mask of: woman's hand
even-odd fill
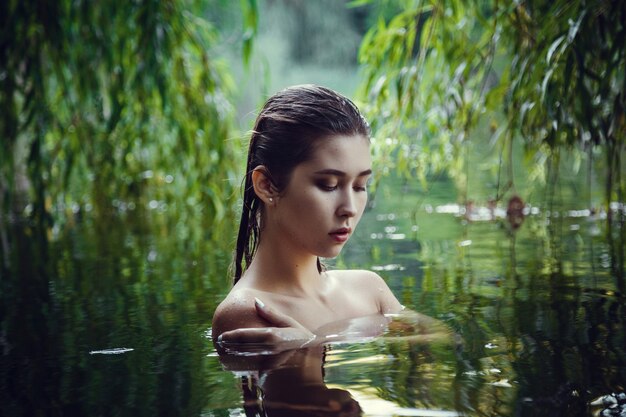
[[[267,306],[259,299],[255,297],[255,306],[257,314],[262,318],[270,323],[270,327],[252,328],[242,328],[224,332],[218,337],[217,344],[228,353],[276,353],[287,350],[305,347],[314,342],[316,336],[294,319]]]
[[[455,336],[451,329],[441,321],[434,318],[409,309],[403,309],[400,313],[387,315],[390,320],[387,330],[384,335],[384,340],[391,341],[407,341],[413,343],[422,343],[426,344],[436,342],[455,342]]]

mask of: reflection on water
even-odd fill
[[[221,360],[224,367],[241,377],[242,385],[243,404],[246,416],[362,416],[362,411],[360,406],[347,389],[328,387],[324,380],[324,359],[329,348],[322,346],[308,348],[292,350],[273,355],[241,356],[221,355]]]
[[[404,305],[444,322],[460,338],[453,343],[427,343],[390,335],[372,340],[337,344],[328,349],[287,352],[254,365],[226,361],[215,354],[207,333],[214,309],[230,287],[227,272],[231,239],[196,240],[180,237],[148,214],[102,220],[89,219],[64,227],[50,243],[29,224],[13,224],[7,232],[13,249],[2,266],[0,284],[0,414],[8,416],[53,415],[137,416],[180,415],[226,417],[294,410],[329,415],[402,416],[588,416],[614,406],[606,402],[626,391],[626,307],[624,265],[624,230],[617,221],[609,229],[601,214],[571,202],[569,207],[529,214],[517,231],[507,227],[501,214],[485,221],[433,210],[447,201],[433,201],[430,213],[409,192],[395,198],[378,199],[376,209],[368,212],[336,265],[377,269]]]
[[[272,353],[267,350],[254,354],[248,349],[239,352],[221,353],[219,357],[224,368],[242,380],[242,396],[246,416],[359,416],[363,415],[434,416],[456,416],[460,414],[453,410],[429,409],[426,403],[422,404],[424,408],[403,407],[386,396],[365,371],[369,370],[373,374],[393,368],[398,359],[392,352],[404,345],[423,353],[433,354],[438,350],[446,351],[453,350],[454,339],[441,323],[412,312],[405,312],[385,321],[388,325],[384,333],[372,341],[370,336],[363,338],[351,332],[349,340],[311,347]],[[371,317],[355,319],[361,329],[365,327],[363,321],[381,321]],[[354,328],[353,324],[341,322],[341,327]],[[413,377],[419,376],[414,372]]]

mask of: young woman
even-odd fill
[[[305,85],[284,89],[269,99],[258,116],[250,140],[245,182],[243,208],[236,249],[234,286],[215,312],[211,334],[219,347],[261,344],[287,349],[321,343],[350,334],[366,334],[379,332],[385,326],[384,314],[400,312],[403,308],[381,277],[370,271],[358,270],[326,271],[319,259],[337,256],[354,231],[366,206],[368,180],[372,172],[369,144],[369,126],[355,105],[348,99],[324,87]]]

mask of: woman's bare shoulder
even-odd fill
[[[329,275],[336,279],[338,283],[346,288],[346,290],[357,291],[374,298],[378,304],[382,313],[395,313],[401,311],[403,307],[392,292],[383,278],[375,272],[367,270],[337,270],[333,271],[328,271]]]
[[[373,284],[382,285],[387,288],[387,285],[381,276],[374,272],[369,270],[333,270],[326,272],[330,275],[341,281],[352,284],[361,284],[365,286],[369,287]]]
[[[212,322],[212,333],[215,338],[224,332],[244,327],[248,328],[268,326],[267,324],[257,313],[255,305],[255,298],[257,295],[256,291],[248,288],[242,288],[238,289],[233,289],[218,306],[214,314]]]

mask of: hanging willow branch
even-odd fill
[[[138,206],[152,200],[177,205],[179,214],[201,218],[205,228],[229,227],[222,221],[232,207],[236,144],[232,141],[230,97],[234,84],[225,65],[210,54],[219,37],[210,23],[200,17],[203,13],[202,4],[184,0],[110,0],[99,2],[80,0],[41,1],[0,1],[0,132],[2,143],[0,155],[0,243],[5,256],[8,251],[7,223],[25,219],[44,233],[56,222],[58,226],[78,211],[91,207],[96,216],[110,215],[123,202]],[[243,56],[248,58],[256,26],[256,0],[242,0],[247,31]]]
[[[396,16],[373,27],[364,39],[360,55],[366,76],[362,94],[382,138],[399,150],[398,166],[409,166],[408,172],[423,179],[426,173],[445,169],[462,187],[465,161],[459,148],[466,146],[483,113],[501,115],[505,118],[504,129],[495,128],[494,139],[522,141],[527,154],[545,153],[545,157],[533,158],[541,164],[562,149],[574,150],[582,158],[591,147],[607,155],[606,205],[616,200],[624,186],[619,164],[626,138],[626,27],[626,2],[614,0],[574,1],[531,0],[518,2],[485,1],[468,3],[458,0],[435,1],[426,0],[399,3],[400,10]],[[420,82],[409,85],[402,82],[407,73]],[[416,62],[410,50],[424,53],[425,59]],[[393,85],[404,86],[401,92],[394,90]],[[418,35],[433,32],[430,37]],[[387,148],[380,153],[393,152]]]

